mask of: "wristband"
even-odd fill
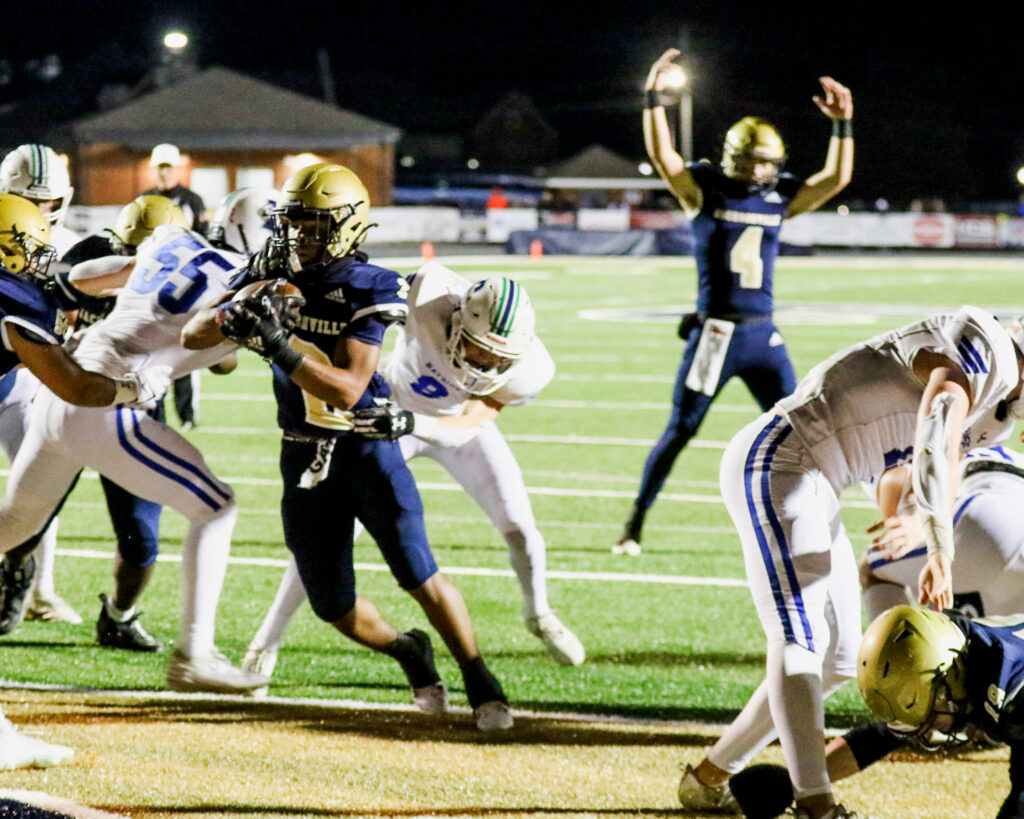
[[[837,137],[842,139],[847,138],[853,139],[852,119],[832,119],[832,136]]]
[[[413,434],[417,437],[428,442],[433,442],[433,437],[439,427],[439,420],[435,417],[418,413],[414,413],[414,419]]]
[[[126,376],[112,379],[115,387],[115,393],[112,405],[126,404],[135,402],[139,396],[139,386],[138,382],[130,377]]]
[[[654,89],[647,89],[645,92],[645,101],[644,106],[645,110],[662,107],[675,104],[676,100],[674,96],[668,93]]]
[[[280,368],[285,374],[290,375],[301,365],[304,360],[305,356],[301,353],[289,346],[285,345],[270,358],[271,362]]]
[[[953,525],[952,517],[947,514],[941,515],[923,515],[923,531],[927,554],[944,554],[952,560],[954,556]]]

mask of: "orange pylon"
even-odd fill
[[[529,253],[532,258],[538,258],[543,256],[543,244],[539,238],[531,240]]]
[[[421,255],[424,261],[429,261],[433,259],[435,255],[434,247],[431,241],[426,241],[421,243]]]

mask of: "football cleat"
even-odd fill
[[[697,778],[694,767],[686,765],[678,787],[678,797],[682,806],[689,811],[695,812],[740,814],[739,806],[729,790],[728,783],[712,786],[706,785]]]
[[[166,677],[167,687],[174,691],[183,692],[203,692],[245,694],[269,684],[270,679],[265,676],[245,671],[232,665],[225,656],[215,649],[206,654],[189,658],[179,649],[172,654]]]
[[[10,770],[22,768],[35,768],[50,767],[70,758],[75,753],[71,747],[49,743],[37,738],[26,736],[18,732],[4,716],[0,713],[0,770]]]
[[[97,642],[102,646],[119,649],[143,652],[158,652],[163,650],[163,645],[155,638],[146,631],[139,621],[140,614],[136,613],[124,621],[117,621],[109,615],[107,609],[107,597],[104,593],[98,596],[102,602],[101,609],[96,625]]]
[[[261,675],[270,679],[276,666],[278,655],[278,649],[255,649],[251,648],[246,651],[241,667],[244,671]],[[255,697],[262,697],[268,694],[268,685],[251,690],[251,695]]]
[[[564,666],[579,666],[585,661],[585,649],[580,641],[559,619],[552,611],[539,616],[526,618],[526,624],[529,631],[543,642],[549,653],[555,661]]]
[[[448,691],[441,681],[430,685],[417,688],[413,688],[413,697],[414,703],[419,710],[428,714],[439,715],[447,712],[449,703]]]
[[[82,624],[82,617],[65,600],[55,593],[41,594],[33,588],[28,595],[25,608],[25,619],[56,623]]]
[[[10,569],[5,559],[0,565],[0,635],[5,635],[13,631],[24,620],[26,599],[35,574],[36,564],[34,556],[30,555],[19,569]]]
[[[611,553],[615,555],[621,555],[636,556],[640,555],[642,550],[640,544],[635,540],[631,538],[627,538],[614,544],[611,548]]]
[[[500,700],[495,700],[478,705],[473,711],[477,726],[480,731],[487,732],[510,729],[514,722],[508,703]]]
[[[857,819],[858,813],[848,811],[842,804],[836,804],[826,813],[821,816],[820,819]],[[810,819],[810,813],[804,808],[796,807],[792,814],[793,819]]]

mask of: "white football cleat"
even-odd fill
[[[249,648],[246,652],[240,667],[244,671],[261,675],[270,679],[276,666],[278,655],[278,649],[255,649]],[[251,695],[255,697],[262,697],[268,695],[268,685],[251,690]]]
[[[0,770],[10,770],[22,768],[40,768],[53,766],[72,757],[75,751],[70,747],[49,743],[42,740],[19,733],[4,716],[0,713]]]
[[[500,700],[495,700],[482,704],[474,709],[474,715],[478,729],[483,732],[487,732],[510,729],[513,725],[514,721],[508,704]]]
[[[526,618],[527,629],[542,641],[550,654],[561,666],[579,666],[585,661],[585,649],[579,640],[559,619],[552,611],[542,615]]]
[[[642,550],[640,545],[635,539],[627,539],[614,544],[611,548],[611,553],[616,555],[639,556]]]
[[[236,694],[246,694],[269,684],[271,678],[246,671],[232,665],[225,656],[215,649],[204,655],[188,658],[179,649],[174,652],[171,658],[166,677],[167,687],[174,691],[183,692],[206,692]]]
[[[44,595],[33,589],[29,591],[26,602],[25,619],[57,623],[81,624],[83,621],[81,616],[67,602],[54,592]]]
[[[740,814],[741,811],[726,782],[715,786],[704,785],[697,777],[694,769],[691,765],[686,765],[678,787],[678,797],[682,806],[690,812],[699,812]]]
[[[414,703],[419,710],[428,714],[439,715],[447,712],[449,703],[448,693],[442,681],[430,685],[412,689]]]

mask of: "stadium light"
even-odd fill
[[[180,31],[171,31],[164,36],[163,43],[166,48],[173,52],[180,52],[187,46],[189,41],[187,35]]]
[[[1024,185],[1024,165],[1017,170],[1016,175],[1016,179],[1019,184]]]
[[[653,166],[648,162],[641,162],[638,166],[638,170],[642,175],[646,176],[650,176],[653,172]]]

